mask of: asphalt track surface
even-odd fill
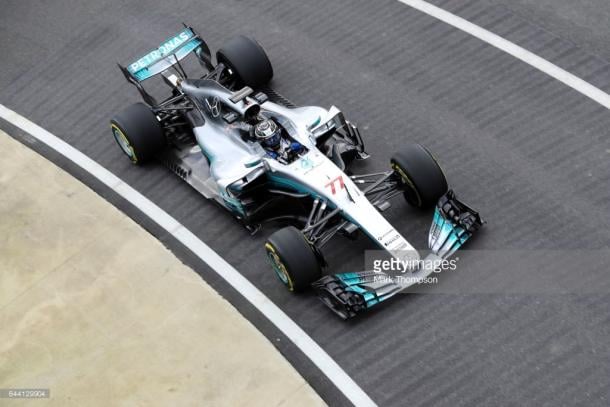
[[[610,115],[605,108],[533,68],[472,37],[396,1],[258,1],[86,2],[72,1],[8,1],[0,10],[0,102],[59,136],[122,178],[179,220],[240,271],[308,332],[379,405],[608,405],[610,379],[610,295],[405,295],[359,319],[341,323],[312,296],[295,297],[282,290],[266,263],[262,246],[272,226],[253,237],[220,209],[206,201],[162,167],[136,168],[122,157],[109,132],[108,120],[116,110],[138,100],[136,91],[127,85],[114,63],[130,61],[179,29],[182,20],[197,28],[213,50],[237,32],[253,35],[264,45],[275,67],[274,87],[298,104],[337,105],[361,128],[373,158],[362,167],[366,171],[384,169],[391,153],[408,141],[422,142],[435,152],[456,191],[483,214],[490,223],[467,249],[607,249],[610,244],[610,136]],[[610,11],[605,2],[587,1],[581,8],[569,1],[473,1],[433,2],[536,53],[609,93],[610,85],[608,30],[603,21]],[[61,164],[148,228],[252,320],[332,405],[348,401],[289,342],[203,264],[128,205],[42,146],[32,147]],[[363,268],[363,251],[373,247],[365,238],[350,242],[338,239],[324,251],[335,272]],[[424,247],[430,218],[397,201],[387,216],[418,247]],[[26,144],[31,140],[3,123]],[[474,253],[462,252],[462,268]]]

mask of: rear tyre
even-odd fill
[[[394,155],[391,159],[391,165],[393,169],[400,177],[405,186],[404,196],[408,203],[418,208],[426,208],[433,207],[438,201],[448,190],[448,185],[443,172],[437,162],[428,150],[420,144],[414,144],[408,146]]]
[[[163,129],[156,117],[149,107],[142,103],[135,103],[113,117],[110,122],[113,135],[120,148],[130,159],[132,163],[140,165],[149,161],[165,147],[166,142]]]
[[[217,62],[225,64],[230,69],[243,85],[249,86],[255,88],[265,85],[273,78],[273,69],[268,57],[261,45],[254,40],[244,36],[239,36],[234,38],[224,45],[221,49],[217,51]]]
[[[273,233],[268,239],[265,245],[267,255],[276,274],[280,280],[290,291],[299,292],[305,291],[315,281],[321,277],[321,268],[317,257],[313,249],[300,230],[292,226],[288,226]]]

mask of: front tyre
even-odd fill
[[[125,155],[135,164],[141,165],[149,161],[161,151],[162,151],[166,144],[163,129],[156,117],[149,107],[142,103],[135,103],[113,117],[110,122],[113,135],[115,140]]]
[[[410,205],[419,208],[429,208],[434,206],[438,201],[448,190],[448,185],[446,179],[442,170],[437,162],[428,150],[420,144],[414,144],[408,146],[397,153],[391,158],[391,165],[394,171],[399,175],[404,187],[404,194],[405,198]]]
[[[290,291],[299,292],[305,291],[315,281],[321,277],[321,268],[317,257],[313,249],[300,230],[292,226],[288,226],[273,233],[268,239],[265,245],[267,255],[276,274],[280,280]]]

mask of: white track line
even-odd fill
[[[151,201],[106,169],[76,149],[49,132],[13,111],[0,104],[0,117],[39,140],[79,166],[124,198],[173,236],[190,250],[231,285],[264,315],[306,355],[351,402],[358,406],[376,406],[371,399],[325,351],[293,321],[267,297],[219,255],[175,219]]]
[[[598,88],[550,62],[527,50],[487,30],[468,21],[443,9],[421,0],[398,0],[398,1],[440,20],[481,40],[519,59],[563,83],[607,108],[610,109],[610,95]]]

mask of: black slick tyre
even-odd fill
[[[309,288],[312,283],[321,277],[321,267],[317,257],[313,249],[302,233],[298,229],[293,226],[288,226],[273,233],[267,240],[265,247],[269,260],[277,276],[283,284],[287,287],[289,291],[300,292],[304,291]]]
[[[156,117],[149,107],[143,103],[136,103],[117,114],[110,121],[112,133],[115,140],[121,149],[134,164],[140,165],[149,161],[165,147],[166,142],[163,129]]]
[[[395,154],[391,159],[391,165],[394,171],[400,176],[405,188],[404,194],[405,198],[409,204],[415,207],[423,209],[433,207],[438,201],[448,190],[448,185],[446,179],[442,170],[437,162],[428,150],[420,144],[414,144],[406,147]]]
[[[239,80],[242,84],[253,88],[257,88],[265,85],[273,78],[273,71],[271,63],[266,53],[260,44],[256,40],[243,36],[239,36],[232,39],[216,52],[217,62],[225,64]]]

